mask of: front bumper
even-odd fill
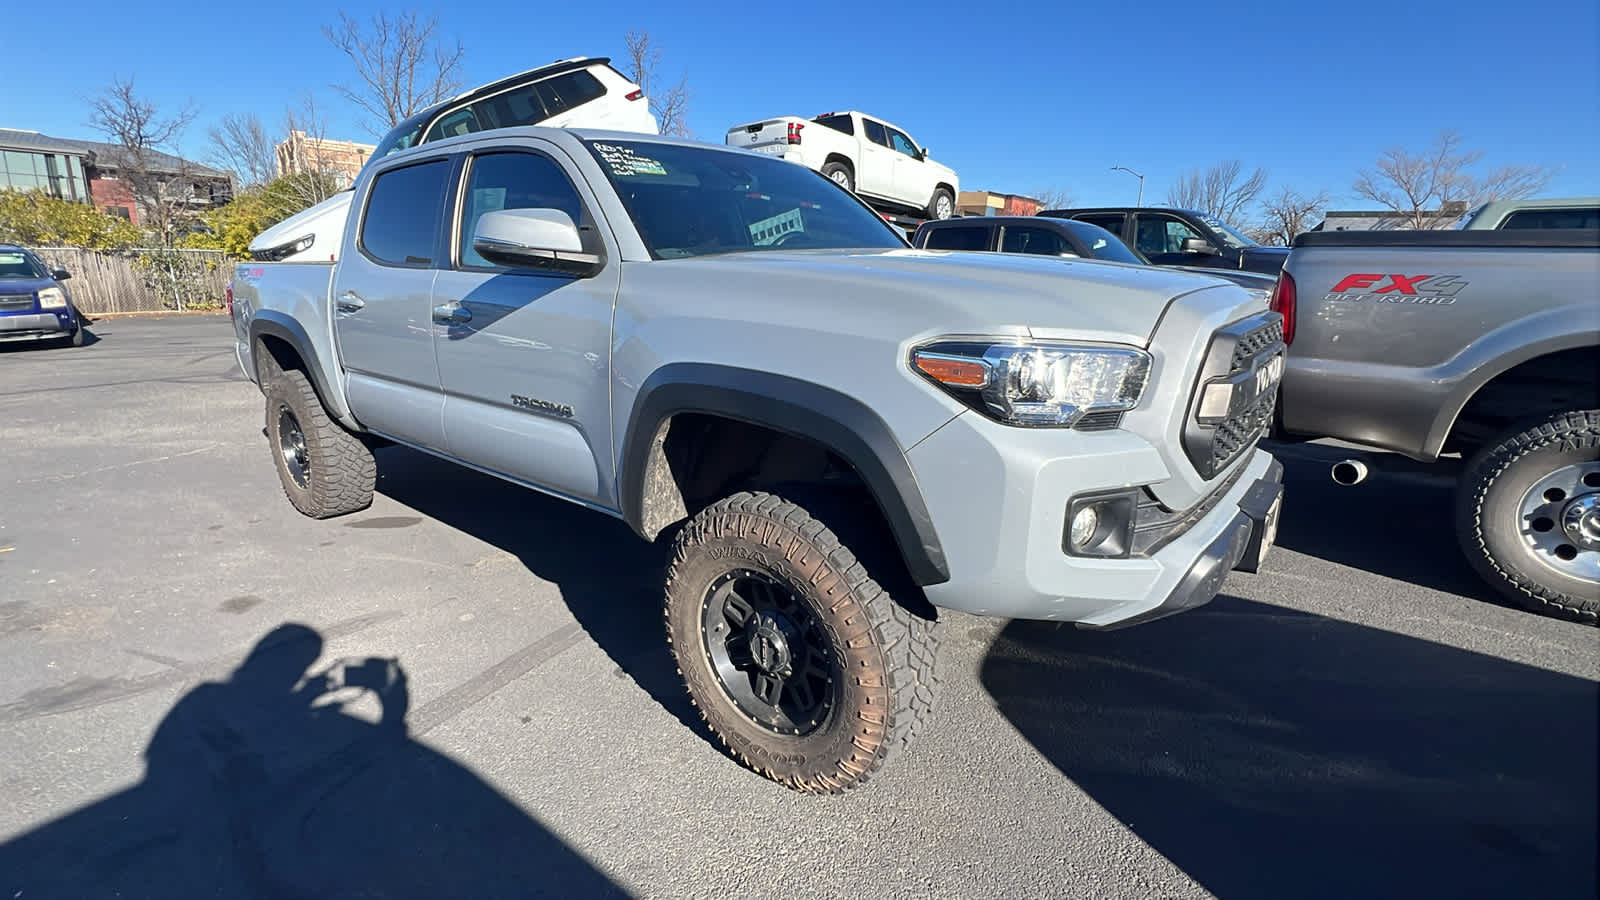
[[[947,556],[951,580],[924,588],[928,599],[936,606],[989,616],[1075,622],[1085,627],[1104,628],[1146,621],[1203,604],[1213,598],[1229,570],[1254,568],[1275,535],[1271,512],[1281,497],[1281,464],[1262,450],[1247,452],[1213,484],[1217,493],[1191,515],[1177,516],[1183,527],[1146,552],[1116,559],[1070,556],[1061,549],[1065,513],[1074,496],[1162,483],[1171,477],[1160,452],[1146,440],[1125,431],[1067,435],[1058,430],[1009,428],[973,415],[961,415],[907,452]]]
[[[81,325],[70,308],[58,311],[5,315],[0,315],[0,341],[48,339],[60,338],[71,335]]]

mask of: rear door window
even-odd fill
[[[935,228],[930,230],[924,245],[925,249],[946,250],[983,251],[989,250],[990,240],[990,227],[981,226],[956,226]]]
[[[1075,216],[1075,220],[1087,222],[1105,229],[1118,237],[1122,237],[1125,215],[1118,213],[1113,214],[1092,214]]]
[[[578,70],[540,81],[536,85],[537,93],[549,115],[553,116],[567,111],[604,95],[607,91],[597,78],[586,70]]]
[[[885,147],[889,147],[889,140],[887,134],[887,130],[883,124],[869,119],[863,119],[864,130],[869,141]]]
[[[1002,251],[1009,253],[1021,253],[1045,255],[1058,255],[1073,251],[1059,234],[1047,229],[1034,227],[1008,227],[1003,230]]]
[[[848,135],[854,135],[855,131],[852,117],[848,115],[833,115],[819,117],[813,121]]]
[[[362,251],[373,260],[387,265],[421,267],[432,266],[438,247],[446,181],[451,168],[451,160],[442,158],[383,172],[377,176],[370,191],[359,238]]]
[[[1587,209],[1565,209],[1523,210],[1512,213],[1500,227],[1504,230],[1537,229],[1593,229],[1600,228],[1600,209],[1591,208]]]

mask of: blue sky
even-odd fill
[[[1538,163],[1561,168],[1547,195],[1600,194],[1600,17],[1595,0],[1316,2],[975,3],[970,0],[773,6],[746,2],[482,2],[419,7],[466,47],[464,80],[469,86],[569,55],[622,57],[625,30],[645,27],[665,52],[664,75],[687,72],[694,94],[689,121],[698,137],[720,143],[728,127],[763,117],[857,107],[896,122],[961,174],[963,187],[1022,193],[1059,185],[1080,204],[1132,204],[1138,182],[1110,166],[1123,164],[1146,174],[1145,201],[1158,204],[1183,170],[1231,158],[1269,169],[1270,185],[1329,191],[1337,208],[1370,206],[1349,191],[1355,173],[1389,145],[1422,149],[1442,128],[1455,128],[1492,164]],[[341,6],[288,0],[250,6],[170,0],[159,5],[80,0],[65,8],[24,2],[7,14],[7,85],[0,126],[92,139],[86,101],[118,75],[135,77],[138,90],[165,108],[192,101],[201,113],[181,147],[187,156],[204,157],[206,127],[225,113],[255,111],[276,125],[287,102],[311,90],[330,121],[329,135],[373,141],[329,84],[353,78],[352,68],[319,32]],[[352,0],[342,8],[359,15],[379,7],[371,0]]]

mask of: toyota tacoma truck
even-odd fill
[[[1531,609],[1595,624],[1600,605],[1600,302],[1600,230],[1561,229],[1493,231],[1313,232],[1298,237],[1270,302],[1283,316],[1291,350],[1281,386],[1279,431],[1288,437],[1335,438],[1393,452],[1399,456],[1358,456],[1334,464],[1331,474],[1339,484],[1359,484],[1374,467],[1419,462],[1459,475],[1455,523],[1457,537],[1472,567],[1506,596]]]
[[[932,219],[947,219],[954,216],[960,181],[953,170],[931,159],[927,147],[918,145],[905,131],[882,120],[854,111],[824,113],[810,120],[794,117],[781,117],[733,127],[725,134],[726,145],[768,154],[812,168],[875,206],[893,212],[908,212]]]
[[[269,454],[290,503],[311,518],[355,512],[371,503],[379,443],[404,444],[623,520],[643,538],[672,547],[664,581],[665,630],[688,690],[705,720],[737,760],[792,788],[826,794],[862,784],[928,715],[934,686],[938,608],[1112,629],[1207,603],[1231,569],[1256,570],[1273,541],[1281,498],[1281,465],[1256,445],[1270,418],[1283,363],[1282,318],[1238,286],[1190,275],[1085,261],[916,251],[856,197],[813,171],[765,155],[662,137],[528,126],[439,140],[376,161],[359,177],[338,263],[240,263],[234,275],[233,313],[239,365],[262,389]]]

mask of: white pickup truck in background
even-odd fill
[[[822,114],[811,120],[794,117],[780,117],[733,127],[727,132],[726,145],[774,155],[813,168],[875,206],[895,211],[908,211],[934,219],[952,218],[960,185],[955,171],[931,159],[926,147],[919,146],[905,131],[889,123],[855,111]]]

